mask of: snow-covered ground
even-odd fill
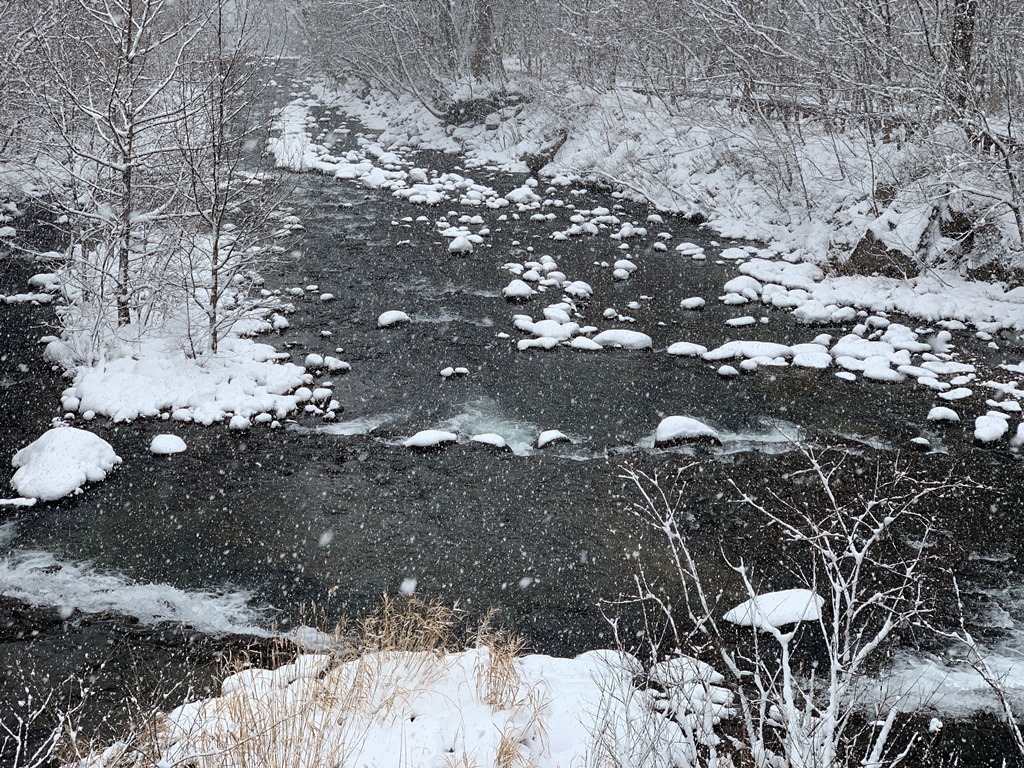
[[[592,651],[571,659],[534,655],[515,658],[485,646],[462,652],[439,654],[428,651],[375,651],[344,662],[325,654],[305,655],[275,670],[248,669],[224,679],[219,696],[186,703],[163,718],[155,746],[161,765],[240,766],[270,762],[276,765],[317,765],[326,760],[339,768],[392,765],[396,760],[411,766],[454,765],[501,765],[518,762],[544,768],[605,762],[642,768],[667,765],[694,766],[699,754],[721,741],[714,731],[719,719],[730,716],[731,693],[717,685],[723,679],[703,663],[683,657],[659,664],[649,673],[659,688],[635,685],[643,671],[635,657],[616,652]],[[84,768],[112,767],[130,746],[120,742],[78,764]]]

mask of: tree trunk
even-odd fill
[[[946,93],[946,98],[957,116],[963,117],[968,105],[971,87],[972,63],[974,37],[979,0],[953,0],[951,15],[950,41]]]

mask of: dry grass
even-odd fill
[[[496,712],[509,713],[492,748],[468,752],[462,734],[453,737],[451,748],[441,758],[452,768],[493,765],[497,768],[530,768],[529,739],[540,733],[541,709],[535,694],[519,675],[516,661],[524,646],[519,639],[495,627],[492,615],[473,631],[467,631],[465,613],[436,603],[385,598],[377,611],[353,624],[341,623],[334,626],[331,651],[300,655],[283,643],[271,657],[272,670],[255,667],[269,663],[265,655],[243,653],[229,660],[220,697],[185,705],[134,730],[135,736],[107,751],[103,759],[92,763],[90,768],[125,768],[143,765],[208,768],[359,768],[383,734],[400,732],[404,743],[392,747],[399,764],[413,744],[405,744],[405,732],[436,699],[437,684],[464,672],[457,664],[470,664],[467,694]],[[473,658],[448,654],[477,649]]]

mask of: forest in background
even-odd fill
[[[777,203],[769,218],[792,233],[809,220],[827,221],[832,236],[801,239],[853,271],[909,277],[930,266],[975,270],[978,277],[1015,279],[1024,238],[1024,144],[1018,124],[1024,91],[1024,7],[1007,0],[710,1],[512,0],[304,0],[300,9],[316,66],[340,79],[360,81],[371,90],[414,96],[431,115],[454,125],[481,121],[511,104],[541,104],[550,115],[539,154],[540,164],[555,157],[562,141],[593,116],[587,110],[615,93],[621,111],[604,132],[631,131],[642,149],[629,158],[639,175],[658,176],[670,186],[671,142],[644,142],[640,110],[656,132],[675,124],[683,136],[695,126],[729,150],[689,165],[689,174],[726,163]],[[684,200],[675,207],[715,219],[715,203],[689,205]],[[607,174],[615,179],[630,175],[620,167]],[[837,200],[837,186],[851,193]]]

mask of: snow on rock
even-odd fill
[[[748,626],[756,628],[777,628],[804,621],[815,621],[820,619],[823,599],[811,590],[805,589],[791,589],[758,595],[734,607],[723,616],[725,620],[740,626]]]
[[[701,297],[688,297],[680,301],[680,307],[685,310],[695,311],[703,309],[707,302]]]
[[[585,351],[600,351],[604,349],[602,345],[589,338],[583,336],[579,336],[572,339],[569,346],[575,349]]]
[[[730,378],[739,376],[739,371],[735,367],[728,365],[722,365],[717,370],[718,375],[726,378]]]
[[[931,409],[926,418],[931,421],[938,421],[959,422],[961,417],[956,412],[951,409],[946,407],[936,406]]]
[[[676,415],[664,418],[658,425],[655,435],[655,444],[661,446],[668,446],[686,442],[701,441],[720,443],[721,439],[719,434],[716,430],[700,421],[689,417]]]
[[[993,442],[1002,438],[1008,432],[1008,423],[1006,414],[990,411],[987,414],[977,417],[975,421],[974,437],[978,442],[985,443]]]
[[[396,310],[384,311],[378,318],[377,323],[378,328],[388,328],[410,323],[410,317],[404,311]]]
[[[403,442],[404,447],[423,450],[428,449],[437,448],[457,441],[457,434],[448,431],[430,429],[420,431]]]
[[[938,393],[939,397],[948,401],[956,401],[965,399],[973,395],[973,391],[965,386],[947,391]]]
[[[511,301],[522,301],[528,299],[537,292],[524,281],[520,279],[513,279],[502,291],[502,296]]]
[[[73,427],[56,427],[49,430],[36,440],[16,453],[11,462],[16,471],[10,483],[17,493],[26,498],[36,498],[43,501],[53,501],[79,491],[86,482],[101,482],[112,469],[122,461],[109,443],[94,434]]]
[[[723,289],[726,294],[738,294],[751,301],[756,301],[762,293],[763,287],[759,281],[748,275],[741,275],[726,282]]]
[[[489,447],[498,450],[511,450],[506,441],[502,436],[495,433],[484,433],[471,436],[471,442]]]
[[[726,320],[726,325],[733,327],[743,327],[756,324],[756,319],[751,316],[740,316],[742,317],[733,318]]]
[[[675,356],[684,356],[691,357],[702,356],[708,351],[706,347],[698,344],[686,342],[676,342],[666,349],[667,354]]]
[[[542,449],[550,445],[558,443],[571,443],[572,441],[569,437],[560,431],[555,429],[542,431],[536,440],[536,448]]]
[[[187,450],[187,446],[184,440],[177,435],[169,434],[161,434],[155,436],[150,443],[150,452],[155,455],[169,455],[181,453]]]
[[[731,341],[713,350],[706,352],[702,355],[705,360],[712,361],[719,361],[738,358],[791,358],[795,354],[790,346],[775,343],[752,341]]]
[[[234,414],[229,421],[229,429],[236,431],[245,431],[251,428],[252,424],[250,418],[242,414]]]
[[[791,347],[793,352],[792,365],[799,367],[803,367],[813,369],[824,369],[831,366],[833,360],[831,356],[824,345],[810,343],[805,344],[796,344]]]
[[[651,348],[653,344],[651,337],[644,333],[621,329],[610,329],[602,332],[593,337],[593,341],[603,347],[615,347],[634,350]]]
[[[448,253],[468,253],[473,251],[473,243],[466,235],[460,235],[452,239],[448,246]]]
[[[568,340],[578,330],[578,326],[573,323],[564,324],[554,320],[545,319],[532,324],[529,332],[533,335],[539,338],[549,338],[558,341]]]

